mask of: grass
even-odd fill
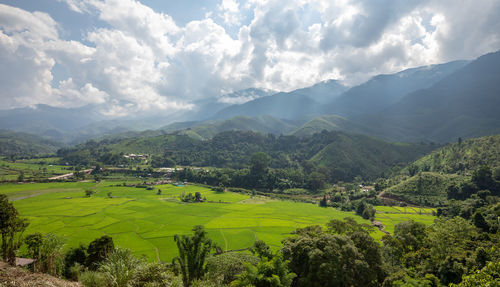
[[[177,255],[177,249],[172,237],[176,234],[190,234],[194,225],[204,225],[210,237],[224,250],[238,250],[248,248],[258,239],[263,240],[275,250],[281,248],[281,241],[297,228],[316,224],[323,225],[332,219],[342,219],[349,216],[354,218],[359,222],[370,223],[353,213],[340,211],[332,208],[321,208],[313,204],[274,200],[263,197],[252,198],[248,195],[230,192],[218,193],[205,187],[189,185],[182,187],[170,185],[159,185],[153,190],[124,186],[120,182],[104,181],[97,184],[93,182],[19,184],[0,184],[0,193],[4,193],[11,199],[21,215],[29,219],[30,224],[25,234],[36,232],[46,233],[50,232],[66,237],[66,248],[85,244],[105,234],[112,236],[117,246],[129,248],[137,255],[145,255],[150,261],[159,260],[167,262]],[[377,213],[377,217],[391,229],[398,222],[414,216],[423,220],[419,214],[397,214]],[[199,203],[183,203],[178,199],[181,192],[191,193],[200,192],[207,202]],[[97,192],[89,198],[84,195],[84,189],[92,189]],[[382,232],[377,231],[372,234],[377,240],[383,236]],[[156,194],[161,188],[161,195]],[[110,191],[112,198],[107,196]]]

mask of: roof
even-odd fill
[[[30,264],[34,262],[35,261],[34,259],[26,258],[16,258],[16,266],[25,266]]]

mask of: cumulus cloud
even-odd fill
[[[351,85],[359,83],[378,73],[396,72],[406,68],[465,58],[470,59],[500,48],[500,2],[493,0],[439,1],[393,0],[301,0],[295,1],[273,0],[250,0],[246,1],[222,0],[205,17],[180,26],[175,21],[175,16],[156,11],[136,0],[58,0],[66,3],[69,10],[99,19],[106,26],[90,27],[82,33],[81,41],[67,41],[58,31],[68,23],[58,23],[47,13],[26,11],[18,8],[0,4],[0,76],[2,109],[41,103],[62,106],[77,106],[91,103],[102,105],[104,115],[119,116],[138,111],[157,111],[172,112],[192,109],[194,102],[251,87],[287,91],[306,86],[331,78],[339,79]],[[56,64],[64,68],[68,75],[65,79],[54,80],[53,69]],[[253,99],[243,96],[238,102]]]

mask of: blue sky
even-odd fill
[[[120,116],[139,111],[174,112],[193,108],[199,100],[210,98],[220,99],[227,93],[251,87],[288,91],[329,79],[338,79],[349,85],[358,84],[377,74],[396,72],[406,68],[439,63],[459,59],[470,59],[500,49],[500,0],[466,0],[458,2],[453,0],[298,0],[294,1],[276,0],[185,0],[181,1],[125,0],[0,0],[0,77],[2,109],[46,104],[63,107],[71,107],[93,104],[101,105],[103,113],[110,116]]]

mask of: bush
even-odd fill
[[[104,274],[99,272],[93,271],[88,271],[81,273],[81,274],[79,279],[83,286],[88,287],[106,287],[107,285],[106,280]]]
[[[144,262],[139,259],[134,257],[129,249],[116,248],[102,264],[98,270],[103,273],[104,277],[110,286],[117,287],[126,287],[132,279],[138,266]]]
[[[230,252],[228,253],[223,253],[223,254],[207,258],[207,262],[206,266],[208,274],[208,278],[214,281],[218,279],[224,284],[228,284],[236,279],[236,276],[243,272],[245,269],[245,263],[249,263],[255,266],[260,261],[258,257],[243,253]]]
[[[165,267],[167,266],[157,263],[150,263],[148,264],[141,264],[135,271],[132,279],[129,286],[136,287],[141,287],[146,286],[150,287],[155,286],[171,286],[182,287],[182,279],[176,276]]]

